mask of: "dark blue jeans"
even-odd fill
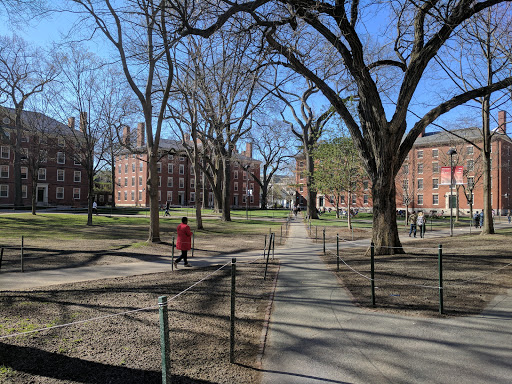
[[[410,227],[409,237],[410,235],[411,237],[411,233],[414,233],[414,237],[416,237],[416,234],[417,228],[416,224],[411,224]]]

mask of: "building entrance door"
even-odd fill
[[[239,197],[238,195],[234,195],[234,206],[237,207],[239,206]]]
[[[185,204],[185,199],[184,192],[179,192],[178,195],[178,203],[180,206],[184,206]]]

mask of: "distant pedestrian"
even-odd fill
[[[507,216],[509,225],[510,223],[511,225],[512,219],[512,218],[510,210],[509,209]]]
[[[99,214],[97,212],[97,203],[98,202],[94,201],[92,207],[92,211],[95,215]]]
[[[415,238],[416,237],[417,229],[417,216],[414,210],[412,213],[409,217],[408,220],[409,225],[410,223],[410,229],[409,236],[410,238],[413,233]]]
[[[479,212],[477,211],[476,211],[473,217],[474,223],[475,228],[479,228],[480,218]]]
[[[169,213],[170,207],[170,201],[166,201],[165,211],[164,216],[170,216],[170,211]]]
[[[484,213],[483,209],[480,213],[480,217],[478,218],[480,218],[479,223],[480,228],[482,228],[484,223]]]
[[[190,229],[188,225],[188,217],[182,217],[182,223],[178,225],[177,230],[177,241],[176,248],[181,251],[181,256],[174,262],[174,266],[177,268],[179,262],[183,259],[185,267],[191,267],[187,260],[187,251],[191,249],[191,239],[193,234]]]
[[[420,234],[420,238],[422,238],[424,237],[425,229],[425,219],[423,211],[418,213],[416,224],[417,222],[417,227],[419,230]]]

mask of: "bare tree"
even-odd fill
[[[429,0],[418,1],[361,3],[360,1],[338,2],[291,0],[283,1],[261,0],[259,1],[219,2],[217,8],[210,4],[216,21],[208,23],[212,15],[203,16],[182,11],[182,33],[210,36],[235,15],[248,14],[260,28],[262,39],[281,56],[283,64],[313,82],[321,91],[346,124],[363,160],[365,168],[371,179],[374,208],[372,239],[376,246],[376,254],[403,253],[396,223],[395,177],[419,134],[441,115],[473,99],[512,85],[512,76],[469,91],[464,91],[436,100],[431,109],[418,118],[411,129],[406,128],[409,108],[434,59],[467,20],[503,0],[433,2]],[[318,69],[318,62],[327,57],[345,67],[344,77],[353,82],[355,93],[339,92],[336,83]],[[358,96],[358,113],[355,117],[343,102],[347,96]],[[385,21],[386,32],[375,31],[374,21],[377,14]],[[396,85],[383,92],[379,87],[380,81],[393,78]],[[366,49],[370,45],[381,49],[379,55],[370,55]],[[320,37],[325,44],[308,44],[312,36]],[[387,117],[386,104],[391,104],[394,108]],[[385,48],[390,46],[394,48],[391,55]]]
[[[300,141],[302,151],[305,157],[306,167],[306,184],[308,192],[307,205],[307,214],[310,218],[317,219],[318,215],[316,207],[316,191],[314,187],[314,175],[315,167],[313,155],[313,150],[322,135],[326,124],[333,115],[335,111],[329,108],[317,116],[310,104],[310,98],[320,90],[312,83],[308,81],[308,87],[301,95],[291,92],[277,91],[276,96],[284,102],[293,117],[295,123],[287,119],[282,111],[282,119],[289,125],[294,136]],[[300,114],[295,106],[296,101],[300,101]]]
[[[21,159],[22,120],[21,116],[27,100],[36,94],[42,92],[45,86],[55,78],[56,75],[55,66],[45,63],[45,54],[40,50],[35,49],[31,47],[22,39],[16,36],[11,37],[0,37],[0,97],[2,102],[6,101],[14,107],[14,116],[16,131],[16,138],[14,150],[14,205],[16,209],[22,206],[22,202]]]
[[[258,157],[262,159],[262,164],[261,175],[256,175],[252,173],[245,167],[246,172],[251,175],[256,182],[260,185],[261,191],[261,209],[267,209],[269,187],[274,176],[278,172],[283,171],[283,168],[287,166],[295,154],[291,150],[293,147],[291,137],[287,134],[286,129],[282,122],[276,121],[272,121],[268,123],[257,123],[250,133],[249,137],[253,145],[254,150],[258,153]],[[242,167],[245,164],[241,163]]]
[[[131,0],[120,3],[107,0],[100,2],[89,0],[71,0],[85,16],[79,23],[93,31],[100,31],[116,52],[128,84],[138,99],[144,115],[146,134],[146,147],[148,159],[148,190],[150,202],[150,215],[149,242],[160,242],[157,162],[160,155],[159,150],[162,127],[166,117],[167,105],[174,77],[174,64],[172,52],[174,45],[172,25],[167,21],[170,19],[168,2],[156,0]]]

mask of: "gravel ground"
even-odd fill
[[[17,337],[0,340],[0,383],[161,383],[159,325],[157,303],[159,296],[166,295],[170,298],[215,271],[218,267],[202,269],[183,269],[173,272],[53,286],[49,289],[18,292],[2,292],[0,299],[1,316],[0,336],[144,308],[149,309]],[[245,264],[239,263],[237,267],[236,336],[236,364],[229,364],[230,304],[231,271],[228,265],[169,303],[169,311],[172,383],[258,383],[260,374],[256,367],[264,316],[278,264],[270,265],[268,280],[263,280],[264,263]]]

